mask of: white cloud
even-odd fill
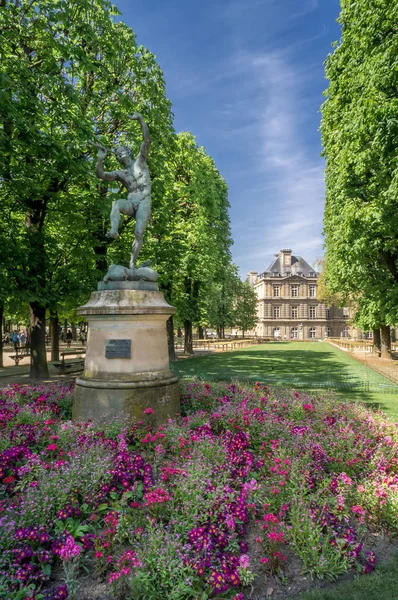
[[[312,12],[318,8],[318,0],[309,0],[305,2],[304,1],[304,6],[299,10],[290,14],[290,19],[300,18],[301,17],[311,12]],[[303,4],[303,0],[299,0],[302,2]]]
[[[322,224],[324,201],[324,185],[323,158],[311,156],[303,141],[307,120],[308,90],[312,76],[311,66],[300,70],[293,68],[289,52],[241,53],[237,58],[237,65],[244,65],[248,84],[241,87],[245,96],[247,122],[244,128],[235,128],[233,135],[244,135],[250,130],[253,136],[247,143],[249,172],[256,182],[253,188],[254,203],[247,208],[253,213],[254,225],[241,223],[233,228],[237,249],[234,259],[242,267],[242,271],[265,269],[276,251],[283,247],[291,247],[294,253],[302,255],[309,261],[322,255]],[[245,245],[245,252],[240,251],[242,237],[250,239]],[[262,179],[264,192],[260,192]],[[232,214],[234,205],[232,197]]]

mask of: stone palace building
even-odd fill
[[[296,339],[323,339],[327,337],[355,337],[362,338],[371,336],[351,327],[347,322],[350,316],[348,308],[339,308],[335,306],[328,307],[317,299],[317,285],[319,274],[302,257],[293,255],[291,249],[282,249],[275,257],[268,269],[260,274],[253,271],[248,274],[249,282],[254,288],[258,299],[258,322],[254,333],[260,337],[270,337],[289,340]]]

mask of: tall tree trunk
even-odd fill
[[[243,331],[242,329],[242,339],[244,339],[245,333],[244,329]]]
[[[384,358],[391,358],[391,344],[390,327],[385,325],[380,326],[381,340],[381,357]]]
[[[204,339],[204,330],[203,326],[199,325],[198,328],[198,332],[197,330],[198,335],[198,339]]]
[[[38,301],[30,303],[31,346],[31,356],[30,377],[39,380],[49,378],[49,374],[46,356],[45,335],[45,325],[46,307],[40,305]]]
[[[375,355],[379,357],[381,356],[381,336],[380,329],[374,329],[373,332],[373,342]]]
[[[66,318],[64,320],[64,324],[63,329],[64,327],[64,332],[65,338],[68,330],[68,322]]]
[[[187,354],[193,354],[192,332],[192,322],[189,320],[185,320],[184,323],[184,352]]]
[[[60,330],[59,325],[58,314],[56,310],[50,310],[50,327],[51,349],[51,361],[59,361],[59,334]]]
[[[77,339],[77,337],[76,327],[75,323],[71,323],[72,338],[75,343]]]
[[[0,367],[4,367],[3,360],[3,340],[4,320],[3,316],[4,312],[4,303],[0,301]]]
[[[172,360],[176,360],[177,357],[175,349],[174,336],[174,327],[173,316],[170,316],[166,323],[167,335],[168,346],[169,360],[174,361]]]

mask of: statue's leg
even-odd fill
[[[117,200],[112,203],[112,207],[110,215],[111,228],[109,232],[106,234],[108,238],[116,239],[120,236],[118,232],[120,221],[120,214],[131,214],[131,206],[129,202],[125,200]]]
[[[151,203],[150,198],[146,198],[141,200],[136,210],[136,217],[135,238],[132,247],[132,251],[130,263],[130,269],[134,269],[136,265],[137,259],[143,243],[143,239],[146,226],[149,220],[151,212]]]

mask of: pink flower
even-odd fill
[[[279,535],[276,531],[272,531],[267,534],[267,535],[270,542],[284,542],[284,536],[283,532],[279,533]]]
[[[149,415],[150,415],[154,414],[154,410],[151,408],[147,408],[144,410],[144,414]]]
[[[233,530],[235,529],[235,522],[233,516],[230,514],[229,513],[225,520],[226,526],[227,524],[228,529]]]
[[[47,450],[49,451],[53,451],[57,450],[57,444],[50,444],[47,446]]]
[[[265,557],[260,559],[260,563],[265,564],[267,564],[269,562],[269,558]]]
[[[54,553],[58,554],[62,560],[66,561],[73,557],[78,556],[81,552],[81,547],[77,544],[72,536],[68,535],[62,545],[59,549],[53,549]]]
[[[246,554],[242,554],[239,558],[239,564],[241,568],[249,568],[250,564],[250,557]]]
[[[277,516],[271,513],[267,513],[264,517],[264,521],[266,522],[275,523],[279,524],[279,520]]]
[[[352,479],[344,472],[342,472],[338,478],[343,484],[350,486],[353,484]]]
[[[366,512],[364,508],[362,506],[358,505],[354,505],[351,510],[354,513],[363,516],[365,516]]]

